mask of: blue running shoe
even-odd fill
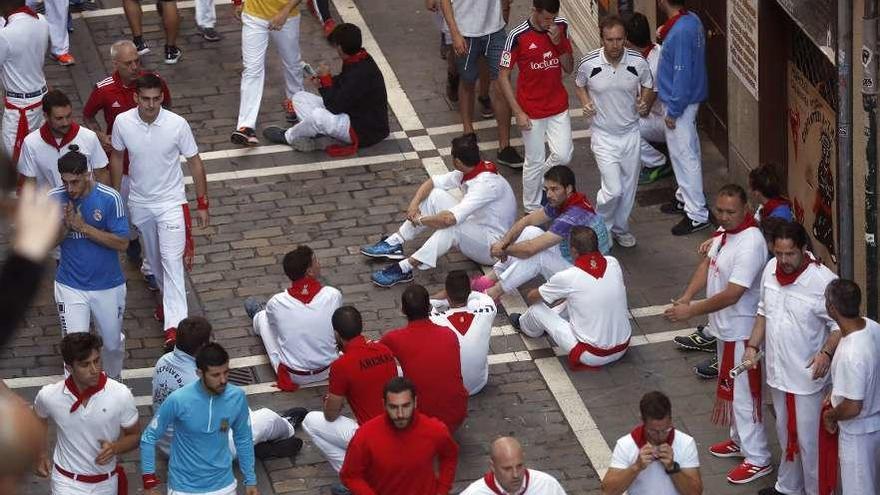
[[[360,249],[361,254],[369,257],[378,258],[383,258],[391,260],[403,260],[405,257],[403,253],[402,245],[391,245],[386,241],[387,237],[374,244],[369,246],[365,246]]]
[[[413,275],[412,271],[405,273],[401,270],[399,264],[395,263],[382,270],[374,272],[371,277],[372,282],[376,285],[385,288],[389,288],[399,283],[411,282],[413,279]]]
[[[158,284],[155,275],[150,274],[144,276],[144,280],[147,284],[148,289],[153,292],[159,291]]]

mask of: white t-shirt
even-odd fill
[[[45,419],[50,418],[57,426],[57,439],[54,451],[54,463],[69,472],[77,474],[92,475],[107,474],[117,466],[114,458],[104,465],[97,465],[94,461],[101,449],[99,440],[116,441],[120,436],[121,428],[129,428],[138,422],[138,412],[131,392],[127,387],[116,381],[108,378],[104,389],[91,397],[85,406],[81,406],[71,414],[70,407],[76,402],[76,398],[67,388],[63,380],[41,388],[34,401],[34,410],[38,417]]]
[[[492,325],[497,312],[497,308],[492,298],[480,292],[472,291],[469,296],[466,307],[446,309],[434,308],[430,317],[431,321],[438,325],[450,328],[459,340],[460,347],[462,375],[465,387],[470,396],[480,392],[486,384],[488,379],[488,356]]]
[[[558,481],[550,475],[541,471],[532,469],[528,469],[528,484],[523,486],[520,491],[515,494],[507,492],[498,484],[497,487],[503,495],[565,495],[566,493]],[[460,495],[497,495],[497,493],[488,487],[484,478],[480,478],[467,487]]]
[[[627,490],[630,495],[675,495],[679,494],[661,462],[656,461],[647,466],[635,479]],[[676,429],[672,445],[673,453],[673,459],[683,469],[691,469],[699,467],[698,453],[696,443],[692,437]],[[616,469],[627,469],[637,461],[639,449],[631,434],[627,434],[618,440],[613,451],[609,467]]]
[[[129,202],[141,206],[168,207],[186,203],[186,198],[180,156],[191,158],[199,153],[191,128],[184,118],[163,108],[152,124],[147,124],[140,118],[137,107],[116,116],[111,140],[113,148],[119,151],[128,150],[130,163],[129,169],[130,185]]]
[[[43,68],[45,56],[49,45],[49,25],[45,17],[39,13],[37,19],[26,13],[17,13],[10,16],[8,24],[0,32],[0,82],[7,91],[19,93],[28,93],[40,91],[46,84]]]
[[[706,296],[711,297],[725,290],[729,282],[747,288],[736,304],[709,314],[710,329],[713,335],[724,341],[738,341],[750,339],[760,294],[760,275],[767,262],[767,247],[762,232],[756,227],[750,227],[739,233],[727,235],[724,247],[720,247],[722,237],[718,236],[714,238],[708,254],[709,262],[706,290]]]
[[[502,13],[501,2],[494,0],[452,0],[454,18],[462,37],[480,37],[495,33],[502,29],[505,24]]]
[[[766,318],[765,339],[765,360],[767,384],[777,389],[794,394],[813,394],[823,389],[828,382],[829,375],[817,380],[812,379],[812,370],[807,364],[821,349],[832,330],[837,330],[837,325],[826,312],[824,292],[828,283],[838,277],[824,265],[811,263],[794,282],[784,287],[780,285],[775,276],[777,262],[774,257],[767,264],[762,276],[761,297],[757,312]]]
[[[637,101],[642,87],[653,88],[653,80],[648,62],[636,51],[627,48],[615,67],[605,58],[604,49],[600,48],[591,52],[580,61],[577,69],[575,82],[578,87],[586,88],[597,111],[592,123],[593,128],[612,134],[624,134],[638,129]]]
[[[631,332],[626,291],[619,262],[614,257],[604,256],[608,263],[603,277],[597,279],[574,265],[556,273],[538,289],[543,300],[549,305],[561,299],[565,299],[570,324],[578,341],[603,349],[611,348],[625,342],[630,338]]]
[[[460,188],[465,192],[461,201],[450,209],[458,225],[466,222],[478,225],[484,228],[488,237],[492,239],[500,239],[515,222],[517,214],[517,201],[510,185],[504,177],[499,174],[484,172],[466,182],[461,182],[464,175],[461,171],[456,170],[440,175],[432,176],[434,187],[444,190],[448,190]]]
[[[324,286],[309,303],[305,304],[293,297],[286,291],[278,293],[269,300],[266,307],[266,313],[270,327],[278,339],[283,363],[294,370],[311,371],[326,367],[339,356],[331,321],[333,313],[342,305],[342,295],[336,288]]]
[[[871,319],[863,318],[866,323],[865,328],[842,338],[837,347],[831,367],[832,383],[831,404],[837,407],[844,399],[862,401],[862,409],[857,417],[839,422],[840,429],[849,434],[864,434],[880,430],[880,325]]]
[[[58,168],[58,160],[69,151],[72,144],[78,146],[78,151],[87,157],[88,169],[92,171],[106,167],[108,163],[108,159],[96,134],[87,128],[80,126],[77,134],[72,141],[59,149],[45,141],[42,136],[39,128],[27,135],[23,143],[21,153],[17,167],[19,172],[26,177],[34,177],[39,187],[55,188],[63,185]],[[53,136],[57,145],[61,141]]]

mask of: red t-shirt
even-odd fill
[[[459,448],[442,422],[415,411],[412,423],[404,430],[397,429],[384,414],[374,418],[360,426],[348,446],[344,462],[339,474],[342,482],[355,495],[432,495],[449,492],[454,482]],[[434,471],[435,458],[439,466],[439,475]]]
[[[114,121],[118,115],[135,107],[134,97],[136,90],[135,85],[126,86],[120,78],[118,72],[114,72],[111,76],[97,83],[83,109],[85,119],[93,119],[99,111],[103,111],[107,133],[111,134]],[[162,87],[164,98],[162,106],[166,108],[171,108],[171,94],[163,78]],[[142,71],[140,75],[151,74],[147,71]]]
[[[568,94],[562,83],[563,73],[559,57],[573,51],[567,35],[567,20],[557,17],[555,21],[561,32],[562,40],[559,45],[554,45],[546,31],[539,31],[527,20],[511,30],[507,37],[500,62],[502,68],[518,67],[519,73],[516,83],[516,96],[518,104],[529,117],[537,119],[558,114],[568,109]]]
[[[383,343],[368,341],[361,335],[348,342],[342,355],[331,364],[329,375],[329,393],[346,398],[358,422],[362,424],[376,416],[384,414],[383,391],[385,384],[392,378],[397,376],[397,366],[392,352]]]
[[[435,324],[425,319],[410,322],[406,327],[386,333],[381,340],[393,353],[401,365],[404,376],[415,384],[417,391],[417,403],[420,411],[443,421],[451,432],[455,432],[467,416],[468,394],[463,384],[460,362],[460,349],[458,339],[450,329]]]

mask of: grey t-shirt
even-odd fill
[[[452,0],[455,21],[462,36],[467,37],[480,37],[494,33],[502,29],[504,25],[500,0]]]

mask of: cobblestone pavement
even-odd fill
[[[359,247],[396,228],[409,197],[428,174],[448,165],[448,142],[460,132],[455,105],[445,98],[444,62],[439,59],[438,33],[421,2],[394,0],[334,0],[334,13],[368,28],[367,47],[384,65],[392,99],[392,137],[352,159],[333,160],[320,153],[295,153],[284,147],[267,146],[242,154],[227,141],[237,116],[240,63],[240,29],[231,16],[228,1],[218,3],[218,29],[225,37],[218,43],[205,43],[195,32],[191,2],[182,2],[182,60],[177,66],[160,65],[161,31],[154,10],[144,14],[145,34],[155,49],[144,61],[167,79],[174,97],[174,110],[190,120],[208,167],[212,226],[196,231],[197,259],[188,281],[191,312],[208,316],[214,325],[216,337],[235,359],[236,379],[247,386],[252,407],[288,408],[296,405],[317,409],[326,386],[320,385],[289,394],[276,392],[260,339],[253,335],[241,303],[246,296],[269,297],[286,286],[279,259],[296,244],[305,243],[316,249],[325,282],[339,288],[363,313],[369,335],[375,337],[404,323],[398,301],[402,288],[376,289],[368,279],[375,265],[358,254]],[[725,433],[709,422],[715,384],[694,378],[691,367],[708,355],[679,352],[668,340],[701,322],[671,325],[659,316],[659,308],[682,290],[697,262],[696,247],[706,234],[674,239],[668,232],[674,220],[656,210],[672,194],[674,183],[667,179],[639,191],[632,228],[640,243],[633,250],[614,249],[624,268],[634,326],[634,345],[621,361],[598,372],[569,373],[545,340],[524,339],[510,331],[504,311],[500,311],[491,345],[490,380],[483,392],[470,400],[468,420],[456,435],[461,447],[456,492],[487,469],[487,447],[492,438],[506,433],[518,436],[526,447],[529,466],[557,475],[570,494],[598,493],[599,479],[615,441],[638,422],[637,400],[647,390],[660,389],[672,396],[676,426],[697,437],[707,494],[751,493],[771,483],[769,479],[744,488],[727,484],[723,477],[733,462],[711,458],[705,449]],[[48,281],[12,345],[0,351],[0,377],[28,399],[61,372],[57,318]],[[93,84],[111,70],[107,57],[110,43],[130,34],[116,0],[111,0],[73,22],[72,51],[80,63],[68,69],[46,62],[50,84],[70,94],[78,114]],[[151,416],[149,370],[161,353],[161,328],[151,317],[156,300],[134,267],[128,267],[126,384],[133,388],[144,423]],[[336,475],[301,431],[306,443],[297,458],[275,460],[258,464],[261,493],[328,493]],[[588,132],[579,112],[574,110],[575,150],[573,164],[582,190],[594,197],[599,175],[588,147]],[[282,122],[279,61],[270,48],[260,127]],[[301,46],[305,61],[325,61],[338,68],[334,52],[320,36],[319,24],[307,13],[302,20]],[[480,268],[454,252],[433,271],[419,273],[416,280],[432,290],[439,288],[448,269],[463,268],[475,273]],[[704,142],[706,181],[715,187],[723,183],[726,166],[717,149]],[[482,121],[478,133],[487,156],[493,157],[498,144],[494,121]],[[133,480],[129,493],[139,493],[137,455],[128,454],[123,463]],[[45,481],[29,479],[25,494],[48,493]],[[515,2],[512,18],[519,19],[528,14],[527,2]],[[502,300],[508,312],[524,303],[515,296]],[[503,169],[519,194],[519,172]]]

